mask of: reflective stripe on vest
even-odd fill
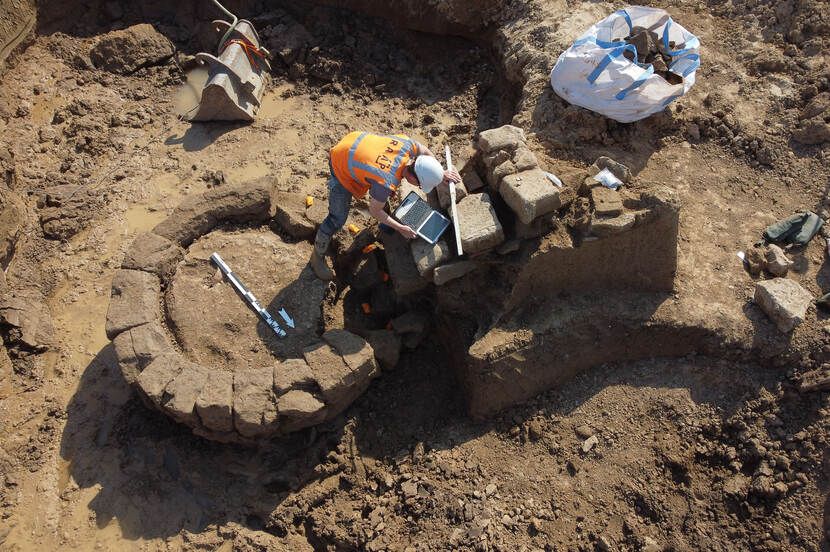
[[[403,146],[400,149],[389,167],[385,170],[359,161],[354,158],[361,143],[368,133],[362,132],[355,140],[348,152],[347,167],[349,174],[355,182],[362,183],[362,179],[357,174],[357,169],[367,172],[381,179],[377,184],[381,184],[393,191],[396,189],[398,181],[397,174],[403,159],[413,151],[413,144],[411,140],[406,140],[400,137],[392,136],[383,136],[390,140],[403,142]]]

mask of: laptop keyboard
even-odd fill
[[[405,215],[401,216],[401,222],[416,230],[424,220],[433,211],[427,203],[422,200],[417,200],[412,206]]]

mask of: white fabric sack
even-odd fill
[[[665,109],[671,102],[687,93],[695,81],[695,71],[700,66],[699,39],[672,20],[665,10],[636,6],[631,6],[614,13],[594,25],[560,56],[550,75],[552,87],[559,96],[571,103],[599,113],[622,123],[637,121]],[[662,77],[654,73],[654,66],[630,61],[622,54],[627,50],[637,56],[635,47],[623,41],[633,27],[643,27],[656,33],[671,57],[668,70],[684,78],[682,83],[672,86]],[[669,48],[670,41],[674,41],[674,49]]]

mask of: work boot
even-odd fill
[[[325,281],[329,281],[333,279],[333,273],[327,262],[325,257],[329,244],[331,238],[318,230],[315,240],[314,247],[310,260],[310,264],[316,276],[320,279]]]

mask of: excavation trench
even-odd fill
[[[631,182],[605,233],[591,232],[599,201],[585,179],[590,173],[581,164],[556,163],[555,171],[565,183],[560,191],[541,177],[557,204],[541,213],[504,191],[502,162],[519,164],[536,178],[551,169],[547,150],[531,135],[491,148],[476,137],[513,120],[522,123],[538,100],[538,78],[525,89],[529,73],[547,60],[526,48],[513,48],[503,34],[497,39],[495,13],[487,3],[451,2],[418,11],[406,2],[396,14],[386,14],[373,2],[353,2],[350,10],[311,3],[253,2],[227,6],[256,24],[264,45],[274,54],[274,80],[259,113],[264,129],[294,120],[289,129],[268,136],[287,158],[286,164],[262,162],[241,167],[229,183],[186,199],[170,217],[134,242],[114,282],[107,328],[127,380],[136,385],[148,402],[208,438],[246,442],[302,428],[336,416],[363,392],[380,367],[393,367],[402,351],[440,340],[464,388],[471,414],[486,415],[529,398],[597,364],[656,356],[679,356],[695,350],[716,352],[726,345],[719,328],[747,323],[712,318],[705,312],[690,317],[684,299],[671,296],[677,264],[677,233],[680,204],[670,191],[656,184]],[[325,215],[326,192],[318,183],[328,175],[327,149],[346,133],[360,127],[386,133],[403,132],[439,151],[450,145],[472,195],[462,200],[494,230],[486,244],[475,238],[462,264],[448,255],[441,269],[465,271],[456,278],[438,278],[435,271],[421,272],[412,246],[378,230],[361,202],[355,202],[349,221],[361,230],[355,235],[344,229],[334,238],[338,286],[327,291],[304,266],[314,228]],[[46,3],[41,7],[38,31],[83,37],[149,20],[185,53],[214,49],[215,35],[206,28],[216,14],[205,2],[120,4],[87,2],[82,7],[102,19],[73,21],[63,3]],[[208,257],[219,250],[273,314],[284,307],[297,324],[286,339],[275,336],[216,275]],[[193,124],[178,145],[186,152],[211,147],[210,124]],[[563,106],[551,102],[543,106],[554,114]],[[314,206],[306,209],[306,195],[317,195]],[[571,118],[589,128],[596,120]],[[529,122],[528,132],[545,131]],[[439,196],[426,199],[439,207]]]

